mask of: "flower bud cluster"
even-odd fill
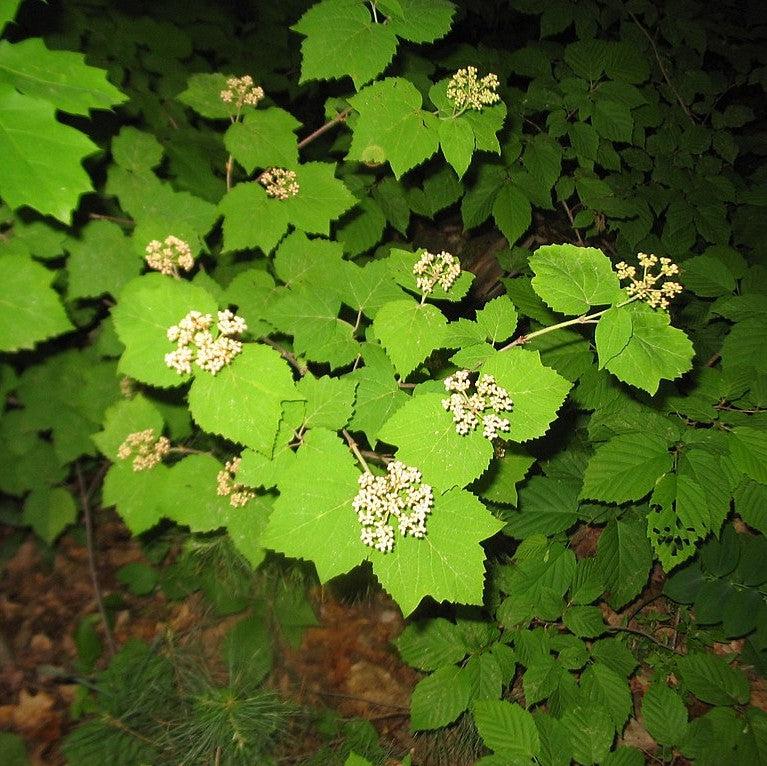
[[[142,471],[150,469],[160,463],[171,447],[170,441],[164,436],[156,437],[154,428],[150,428],[145,430],[129,434],[119,447],[117,453],[119,459],[125,460],[133,456],[132,466],[134,471]]]
[[[452,76],[447,89],[447,97],[458,111],[463,111],[467,109],[482,110],[484,106],[491,105],[499,101],[500,97],[496,91],[500,84],[497,76],[491,73],[478,80],[476,67],[470,66],[459,70]]]
[[[217,473],[217,494],[220,496],[229,496],[229,501],[231,506],[237,508],[246,505],[249,501],[255,497],[255,492],[246,486],[235,481],[235,476],[240,466],[241,458],[237,457],[227,462],[222,470]]]
[[[167,331],[168,340],[177,344],[176,349],[165,355],[165,364],[179,374],[191,374],[193,363],[214,375],[231,362],[242,351],[242,343],[230,336],[241,334],[248,329],[244,320],[230,311],[218,311],[218,335],[214,338],[211,328],[213,323],[212,316],[198,311],[191,311],[176,325],[171,326]]]
[[[616,271],[621,280],[629,279],[631,283],[625,288],[631,297],[636,297],[645,302],[653,308],[667,308],[671,299],[683,290],[682,285],[674,281],[668,281],[668,278],[678,274],[680,268],[668,258],[661,258],[643,253],[638,253],[638,260],[643,270],[642,277],[637,279],[637,268],[622,262],[615,265]],[[659,264],[659,271],[653,274],[651,270]],[[658,284],[663,278],[667,278],[665,282]]]
[[[458,258],[444,251],[435,254],[425,251],[421,257],[413,266],[413,273],[416,277],[417,287],[426,295],[432,294],[434,288],[438,283],[447,293],[452,287],[462,272]]]
[[[226,88],[220,91],[220,97],[225,103],[233,105],[238,111],[244,105],[256,106],[265,95],[263,89],[259,86],[255,85],[253,79],[249,74],[242,77],[232,77],[227,79]]]
[[[506,389],[498,385],[492,375],[482,374],[477,381],[474,392],[471,391],[472,383],[469,370],[460,370],[444,380],[445,389],[450,393],[449,397],[442,400],[442,407],[453,415],[456,431],[460,435],[466,435],[475,430],[481,423],[484,437],[491,441],[510,430],[510,423],[507,418],[501,417],[499,413],[512,411],[513,403]]]
[[[162,242],[153,239],[145,248],[145,259],[149,267],[158,271],[163,274],[179,277],[179,270],[190,271],[195,263],[189,244],[180,238],[170,235]]]
[[[297,195],[300,189],[297,179],[297,175],[294,171],[282,168],[271,168],[260,175],[258,180],[264,186],[268,196],[274,198],[281,200],[286,200]]]
[[[433,508],[433,492],[431,486],[421,482],[421,471],[394,459],[387,465],[387,475],[377,477],[366,471],[358,479],[360,489],[354,499],[353,508],[362,527],[360,538],[363,543],[384,553],[393,551],[395,537],[393,523],[395,518],[401,536],[411,535],[416,538],[423,538],[426,534],[426,518]]]

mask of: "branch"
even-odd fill
[[[626,11],[651,44],[654,54],[660,70],[667,84],[681,107],[689,119],[693,124],[697,124],[697,122],[691,113],[688,107],[671,81],[667,71],[663,63],[657,46],[653,38],[646,29],[640,22],[635,14],[631,10]]]
[[[98,578],[95,560],[95,552],[92,517],[88,493],[86,489],[79,463],[75,461],[75,469],[80,500],[84,516],[89,569],[96,602],[103,624],[105,635],[110,656],[114,656],[116,649],[115,641],[109,623],[104,605]]]
[[[563,199],[561,203],[566,213],[571,225],[571,227],[575,233],[579,246],[584,246],[584,241],[579,230],[575,227],[574,222],[574,218],[570,209],[565,200]]]
[[[322,135],[336,125],[346,120],[346,119],[352,111],[351,107],[344,110],[336,114],[335,117],[307,136],[298,143],[298,148],[301,149]]]
[[[265,335],[259,341],[270,346],[279,352],[284,359],[296,369],[300,376],[304,376],[308,371],[308,367],[297,358],[296,355],[284,348],[275,341]]]
[[[684,655],[685,653],[675,648],[670,647],[651,634],[637,629],[623,626],[616,626],[607,628],[607,632],[623,632],[647,639],[664,650],[680,655]]]
[[[368,465],[359,449],[358,445],[350,434],[346,429],[342,429],[342,433],[352,451],[360,464],[366,473],[370,473]]]

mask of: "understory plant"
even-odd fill
[[[767,526],[767,288],[763,104],[767,70],[760,18],[744,25],[727,5],[515,0],[509,3],[420,0],[289,2],[228,11],[212,4],[121,7],[79,0],[48,12],[44,34],[27,3],[0,4],[0,200],[0,385],[6,406],[0,419],[1,491],[12,499],[2,520],[27,525],[51,545],[95,494],[144,540],[172,523],[189,535],[225,538],[254,569],[275,553],[312,563],[322,584],[365,566],[410,620],[396,647],[405,661],[426,674],[413,691],[411,725],[415,732],[469,726],[484,764],[641,764],[646,756],[622,740],[632,717],[641,719],[662,762],[681,754],[702,764],[767,762],[767,717],[749,703],[748,673],[762,673],[767,649],[767,592],[760,565]],[[684,649],[632,630],[625,609],[644,593],[652,575],[673,602],[693,607]],[[738,666],[706,647],[725,638],[742,640]],[[497,279],[488,286],[474,243]]]

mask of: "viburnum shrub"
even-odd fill
[[[743,660],[761,671],[767,659],[767,573],[762,567],[767,525],[767,300],[764,135],[750,126],[767,84],[765,48],[728,11],[687,0],[670,10],[647,3],[516,1],[506,4],[413,0],[322,0],[243,10],[239,21],[213,6],[153,8],[139,18],[108,4],[69,2],[48,39],[28,35],[23,12],[0,43],[0,316],[2,492],[23,503],[22,519],[50,543],[77,517],[68,479],[82,467],[108,461],[101,497],[138,536],[169,520],[195,534],[224,534],[254,568],[271,552],[313,563],[323,583],[365,564],[408,617],[427,599],[458,605],[444,617],[413,619],[397,643],[403,659],[427,674],[412,696],[412,725],[417,731],[445,727],[470,710],[491,764],[642,763],[640,751],[616,744],[634,710],[628,681],[639,663],[610,616],[640,596],[652,571],[673,574],[667,592],[706,625],[683,658],[664,645],[648,656],[655,678],[640,705],[643,722],[665,756],[677,751],[701,763],[753,763],[767,751],[767,717],[751,707],[744,674],[703,647],[715,640],[745,638]],[[475,240],[500,269],[498,296],[484,299],[471,246]],[[687,692],[715,707],[688,723]],[[596,545],[576,553],[574,538],[598,529]],[[12,21],[18,1],[0,7],[0,26]]]

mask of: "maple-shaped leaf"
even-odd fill
[[[26,95],[50,102],[56,109],[73,114],[88,115],[90,109],[108,109],[128,98],[107,80],[106,71],[85,64],[85,55],[73,51],[49,50],[42,38],[33,37],[14,44],[4,40],[0,44],[0,83],[7,83]]]
[[[297,385],[298,392],[306,398],[306,407],[304,425],[308,428],[325,428],[331,430],[338,430],[345,426],[352,414],[356,387],[356,383],[348,378],[332,378],[325,376],[317,378],[311,375],[305,375]]]
[[[441,494],[435,493],[434,506],[426,521],[427,533],[424,539],[398,536],[393,552],[384,554],[368,548],[374,571],[382,586],[398,604],[405,616],[409,615],[427,595],[438,601],[447,601],[464,604],[482,604],[485,554],[480,542],[497,533],[504,525],[472,494],[466,490],[453,489]]]
[[[189,311],[194,310],[215,315],[217,308],[216,302],[208,292],[197,286],[156,273],[152,273],[134,279],[124,287],[119,302],[111,311],[117,335],[125,346],[118,368],[122,373],[142,382],[161,387],[177,386],[189,380],[189,375],[181,375],[165,364],[165,355],[174,350],[175,346],[167,337],[167,330],[178,323]]]
[[[441,346],[445,339],[446,317],[436,308],[428,304],[420,304],[410,300],[388,302],[378,310],[373,325],[376,337],[380,340],[399,375],[404,379],[433,351]]]
[[[224,142],[227,149],[249,174],[257,168],[263,169],[274,167],[294,169],[298,162],[298,146],[294,133],[301,125],[290,113],[277,107],[272,107],[249,112],[242,120],[231,125],[224,136]]]
[[[262,538],[263,545],[291,557],[314,562],[320,579],[323,583],[336,576],[347,572],[366,558],[370,549],[360,541],[360,526],[351,503],[359,488],[357,479],[360,472],[349,449],[336,434],[324,429],[313,429],[306,434],[293,462],[284,472],[280,481],[280,493]]]
[[[403,406],[398,409],[379,431],[378,438],[397,447],[397,458],[407,464],[417,467],[422,473],[425,481],[441,489],[447,489],[455,486],[463,487],[479,477],[487,469],[493,454],[493,445],[478,428],[466,435],[458,435],[452,416],[442,405],[445,394],[430,393],[414,396]]]
[[[218,209],[223,216],[224,252],[228,252],[258,248],[267,254],[273,250],[288,230],[289,224],[287,211],[280,201],[270,199],[261,184],[257,182],[239,183],[225,195],[219,204]]]
[[[490,357],[481,368],[481,373],[493,375],[499,385],[506,389],[513,402],[513,410],[503,415],[510,421],[509,440],[521,442],[541,436],[546,432],[566,398],[572,384],[552,369],[542,364],[539,352],[517,348],[512,348],[508,350]]]
[[[188,395],[189,408],[193,418],[201,428],[267,454],[271,452],[282,414],[281,405],[283,401],[304,399],[296,390],[290,369],[278,352],[271,348],[260,344],[245,344],[240,354],[214,376],[203,372],[196,376]]]
[[[51,215],[66,224],[70,223],[72,211],[77,207],[81,194],[92,191],[91,180],[81,164],[85,157],[98,151],[98,147],[83,133],[56,120],[54,106],[47,101],[21,94],[8,84],[0,84],[0,154],[3,158],[0,168],[0,195],[8,205],[14,208],[28,205],[44,215]]]
[[[306,11],[292,29],[305,36],[301,46],[302,60],[300,84],[310,80],[333,79],[350,76],[357,90],[363,85],[373,79],[389,65],[396,51],[397,39],[390,25],[374,19],[368,6],[360,0],[322,0]]]
[[[92,435],[93,440],[103,454],[113,461],[119,461],[118,451],[120,446],[130,434],[153,428],[156,437],[161,435],[164,424],[163,418],[157,408],[140,393],[131,399],[122,399],[107,409],[104,417],[103,430]],[[131,463],[129,459],[125,462]]]
[[[161,508],[162,495],[170,470],[167,466],[160,464],[147,471],[134,471],[130,461],[123,461],[111,465],[104,479],[102,505],[106,508],[114,506],[126,525],[135,536],[152,528],[164,517]]]
[[[348,158],[363,162],[389,162],[396,178],[400,178],[407,171],[425,161],[435,153],[439,145],[439,121],[436,115],[422,109],[422,95],[412,83],[402,78],[388,78],[367,87],[348,101],[360,114],[355,126]]]
[[[19,255],[0,256],[0,351],[14,351],[31,348],[38,342],[74,329],[68,317],[57,292],[49,286],[55,274],[29,258]]]
[[[456,9],[455,5],[447,0],[398,0],[398,4],[400,13],[392,14],[387,23],[398,37],[402,38],[415,43],[430,43],[446,35],[450,30]]]

